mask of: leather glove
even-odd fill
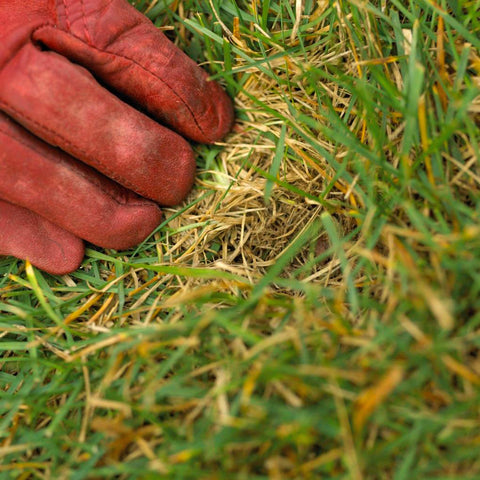
[[[83,257],[83,239],[101,247],[119,249],[129,248],[145,239],[161,221],[158,204],[172,206],[186,197],[193,183],[195,164],[191,148],[185,138],[198,142],[209,143],[219,140],[230,130],[233,120],[232,102],[217,83],[208,80],[207,74],[175,46],[146,18],[124,0],[0,0],[0,254],[26,259],[48,272],[59,274],[75,270]]]

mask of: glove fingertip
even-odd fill
[[[10,255],[23,260],[29,260],[32,265],[48,273],[59,275],[74,272],[80,265],[84,255],[84,245],[81,239],[34,213],[22,207],[0,200],[0,255]]]
[[[82,240],[72,235],[68,232],[63,231],[54,238],[48,238],[44,244],[45,250],[43,255],[35,255],[29,260],[33,265],[42,270],[53,275],[62,275],[71,273],[78,269],[83,261],[85,250],[84,244]]]

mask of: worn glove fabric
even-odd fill
[[[208,80],[207,74],[173,44],[146,18],[124,0],[0,0],[0,255],[10,255],[29,260],[35,265],[51,273],[66,273],[77,268],[83,256],[83,239],[102,247],[120,249],[128,248],[144,240],[159,223],[161,214],[158,205],[174,205],[186,197],[193,183],[195,164],[191,148],[185,138],[198,142],[210,143],[219,140],[230,130],[233,120],[232,102],[217,83]]]

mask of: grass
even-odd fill
[[[279,479],[464,480],[480,478],[480,228],[479,224],[480,22],[478,0],[346,1],[142,0],[135,4],[225,86],[237,103],[236,129],[221,145],[196,147],[199,166],[198,184],[185,205],[165,212],[165,223],[134,252],[90,250],[81,269],[68,276],[54,278],[10,258],[0,259],[0,478],[31,479]]]

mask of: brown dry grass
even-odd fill
[[[260,26],[263,2],[236,2],[243,10],[228,9],[231,3],[191,1],[173,1],[159,23],[174,25],[177,42],[194,53],[199,36],[206,67],[215,72],[227,50],[233,72],[220,72],[221,81],[236,92],[237,121],[233,133],[218,147],[196,146],[200,166],[196,186],[184,207],[166,210],[168,225],[136,253],[92,252],[81,273],[36,284],[32,272],[17,271],[0,291],[16,321],[5,330],[8,349],[4,355],[5,395],[20,377],[21,407],[0,400],[10,430],[0,444],[0,457],[20,456],[25,465],[1,466],[0,472],[14,471],[26,479],[33,472],[44,478],[66,478],[83,466],[88,474],[125,478],[248,478],[291,479],[344,478],[378,480],[397,478],[478,478],[479,400],[479,304],[478,143],[479,102],[468,82],[480,84],[478,47],[472,47],[464,78],[457,79],[461,54],[469,43],[451,28],[448,38],[435,5],[411,2],[422,19],[418,23],[392,2],[311,2],[309,11],[298,17],[299,1],[271,2],[270,17],[281,18],[268,32]],[[27,389],[32,370],[43,383],[34,395]],[[286,154],[271,178],[283,132]],[[305,232],[311,233],[289,259],[291,247]],[[151,15],[160,1],[142,2]],[[398,13],[401,35],[396,38],[393,26]],[[444,129],[448,130],[441,144],[434,143]],[[53,305],[58,318],[51,316],[45,305]],[[418,27],[420,44],[411,45]],[[221,39],[207,43],[208,32]],[[414,111],[409,111],[407,99],[412,95]],[[387,19],[371,10],[380,6]],[[27,341],[31,358],[23,354]],[[279,263],[284,269],[271,275]]]

